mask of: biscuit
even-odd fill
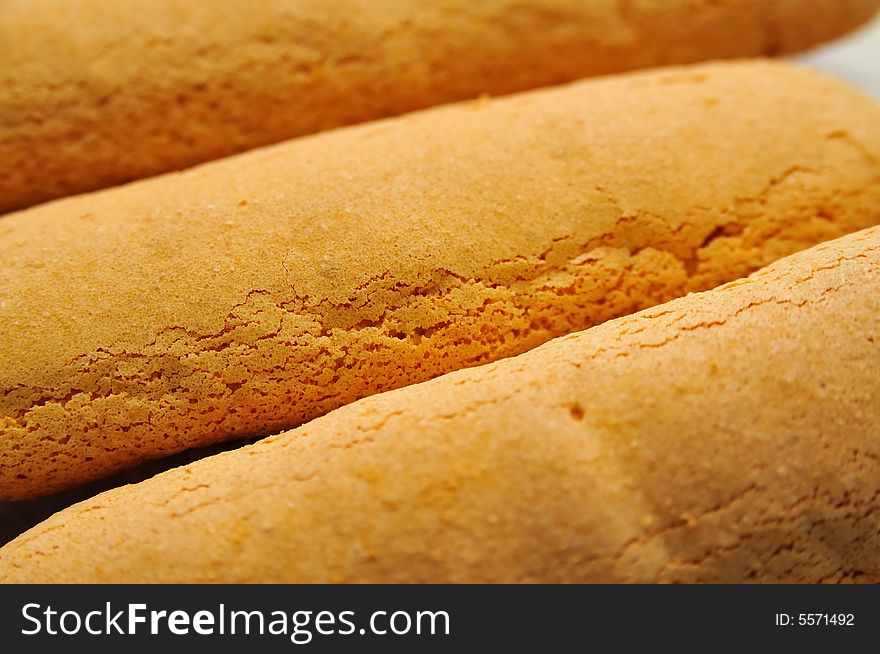
[[[299,135],[483,94],[503,94],[595,75],[666,64],[797,51],[842,34],[869,18],[880,4],[879,0],[676,0],[625,2],[614,0],[283,0],[224,0],[152,0],[134,7],[118,0],[5,0],[0,9],[0,212],[173,170]]]
[[[62,489],[155,458],[210,442],[278,433],[361,397],[526,351],[552,338],[745,275],[786,254],[876,223],[880,213],[880,107],[843,83],[785,63],[719,63],[598,80],[494,101],[478,101],[309,137],[156,179],[55,202],[0,219],[0,499],[21,499]]]
[[[292,431],[105,493],[61,512],[0,550],[0,582],[14,582],[766,582],[880,582],[880,228],[871,228],[784,259],[750,277],[555,340],[529,353],[359,401]]]

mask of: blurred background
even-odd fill
[[[792,57],[793,60],[826,72],[846,80],[862,88],[880,101],[880,18],[876,18],[872,23],[844,39],[825,46],[806,54]]]

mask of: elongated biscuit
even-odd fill
[[[105,493],[62,512],[0,549],[0,582],[793,582],[880,581],[880,228],[871,228],[790,257],[748,278],[559,339],[517,357],[362,400],[288,433]]]
[[[438,110],[295,141],[166,177],[46,205],[0,219],[0,498],[13,499],[45,493],[109,473],[140,460],[227,438],[279,432],[366,395],[525,351],[550,339],[678,296],[740,277],[788,253],[878,222],[880,206],[880,107],[839,82],[782,63],[736,63],[666,70]]]
[[[867,19],[880,4],[877,0],[650,0],[619,2],[615,0],[308,0],[151,0],[134,6],[118,0],[4,0],[0,10],[0,212],[180,168],[294,136],[486,93],[500,94],[601,74],[655,65],[794,51],[842,34]]]

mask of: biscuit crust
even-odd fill
[[[175,174],[10,214],[0,225],[0,499],[17,499],[45,494],[198,445],[277,433],[368,395],[523,352],[555,337],[741,277],[787,254],[876,223],[880,214],[880,107],[847,85],[787,64],[756,62],[703,65],[599,80],[497,100],[472,102],[301,139]]]
[[[358,401],[295,430],[100,495],[57,514],[0,550],[0,582],[879,582],[880,573],[880,228],[872,228],[791,256],[747,278],[557,339],[527,354]]]
[[[667,64],[781,53],[803,49],[844,33],[868,19],[880,4],[878,0],[657,0],[478,0],[223,0],[222,9],[216,0],[151,0],[134,8],[118,0],[3,0],[0,9],[0,212],[178,169],[296,136],[484,94],[499,95],[596,75]]]

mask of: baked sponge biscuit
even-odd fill
[[[594,75],[665,64],[779,53],[805,48],[848,31],[876,12],[880,0],[641,0],[632,3],[613,0],[309,0],[152,0],[136,5],[116,0],[3,0],[0,9],[0,212],[181,168],[287,138],[486,93],[503,94]]]
[[[114,472],[139,461],[226,439],[278,433],[361,397],[523,352],[552,338],[743,276],[786,254],[876,223],[880,213],[880,107],[840,82],[785,63],[712,64],[596,81],[494,101],[480,101],[306,138],[176,174],[11,214],[0,221],[0,497],[13,500],[46,493]]]
[[[871,228],[790,257],[750,277],[552,341],[530,353],[356,402],[299,429],[105,493],[61,512],[0,549],[0,582],[873,582],[880,580],[880,241],[880,228]]]

